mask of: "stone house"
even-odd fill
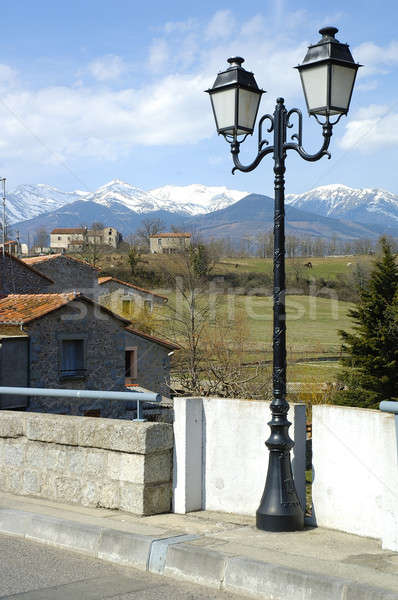
[[[52,291],[59,292],[80,291],[85,295],[94,299],[98,294],[98,275],[99,269],[85,261],[65,254],[49,254],[51,255],[40,256],[22,259],[24,263],[32,267],[44,275],[52,279],[54,283]]]
[[[178,348],[174,344],[134,331],[128,331],[129,321],[115,314],[78,292],[48,294],[12,294],[0,300],[0,385],[45,388],[108,390],[124,390],[126,383],[144,386],[151,391],[165,393],[169,376],[170,363],[168,353]],[[5,408],[20,406],[34,411],[82,414],[95,410],[97,415],[117,417],[124,415],[127,407],[123,402],[92,401],[86,400],[79,402],[67,399],[41,398],[26,398],[1,396],[0,407]]]
[[[7,251],[4,255],[0,249],[0,295],[32,293],[43,293],[47,291],[52,291],[54,281],[48,276],[40,272],[31,265],[24,262],[15,256],[8,254]]]
[[[135,285],[112,277],[98,277],[98,284],[100,289],[98,297],[98,302],[109,309],[113,312],[131,320],[135,315],[139,315],[140,311],[145,310],[152,312],[155,306],[162,306],[167,303],[168,298]]]
[[[150,235],[150,252],[153,254],[174,254],[182,252],[191,245],[191,233],[175,233],[171,232],[169,233],[159,233],[155,235]]]
[[[157,392],[168,398],[170,395],[170,358],[180,347],[172,342],[148,334],[135,329],[131,326],[128,326],[125,331],[126,371],[126,385],[137,384],[146,389]]]
[[[120,233],[114,227],[105,227],[101,229],[89,229],[84,226],[79,228],[57,228],[50,232],[50,247],[57,250],[80,249],[89,244],[101,246],[108,246],[117,248],[122,238]]]

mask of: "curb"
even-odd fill
[[[398,593],[381,588],[357,583],[347,579],[306,571],[227,554],[188,543],[202,536],[196,535],[184,535],[162,538],[126,532],[104,527],[76,522],[51,516],[10,509],[0,509],[0,533],[19,537],[64,549],[76,551],[86,555],[119,564],[227,591],[249,595],[262,599],[285,600],[290,597],[298,597],[304,600],[319,598],[323,600],[398,600]]]

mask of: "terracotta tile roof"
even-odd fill
[[[48,280],[50,283],[54,283],[54,280],[39,271],[33,267],[28,263],[25,262],[26,259],[22,260],[15,256],[6,252],[5,251],[5,256],[6,256],[22,265],[26,268],[33,272],[37,275],[44,279]],[[0,253],[2,256],[2,252],[0,247]]]
[[[126,282],[110,276],[106,276],[102,277],[98,277],[98,284],[101,285],[108,282],[113,281],[121,285],[123,285],[151,295],[162,299],[166,301],[168,301],[168,297],[153,292],[149,290],[145,289],[128,282]]]
[[[192,234],[188,233],[170,232],[172,233],[163,233],[155,234],[148,236],[151,238],[180,238],[178,237],[190,238]]]
[[[114,313],[110,310],[102,306],[78,292],[69,292],[67,293],[41,294],[13,294],[0,299],[0,326],[15,325],[25,324],[42,317],[64,306],[77,299],[96,306],[102,311],[125,324],[129,324],[130,321]]]
[[[14,240],[9,240],[11,241],[7,241],[6,240],[5,245],[17,245],[18,243],[18,242]]]
[[[29,265],[39,264],[47,261],[55,259],[61,257],[74,261],[78,262],[90,267],[100,272],[100,268],[96,267],[88,262],[86,261],[67,254],[58,253],[56,254],[50,254],[41,256],[31,257],[23,259],[23,262]]]
[[[168,340],[162,339],[133,328],[134,327],[130,326],[126,327],[126,331],[153,342],[165,347],[171,350],[179,350],[180,346]]]
[[[49,233],[51,234],[82,234],[84,231],[84,229],[80,227],[81,228],[56,228]]]
[[[79,295],[74,292],[69,293],[47,294],[11,294],[0,300],[0,324],[7,324],[11,325],[27,323],[43,316],[71,302]]]

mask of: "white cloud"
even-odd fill
[[[235,20],[230,10],[221,10],[216,12],[212,18],[207,26],[206,31],[206,38],[210,40],[214,40],[225,39],[231,36],[235,29]]]
[[[158,72],[161,68],[165,66],[168,61],[169,57],[169,50],[167,42],[163,39],[157,39],[152,42],[149,54],[149,66],[152,71]]]
[[[164,26],[164,32],[167,34],[181,33],[185,33],[193,29],[196,25],[196,21],[193,19],[189,19],[185,21],[173,22],[167,22]]]
[[[93,77],[100,82],[116,80],[126,71],[126,64],[120,56],[108,54],[93,61],[88,66],[88,70]]]
[[[268,91],[263,97],[260,113],[273,111],[277,95],[285,94],[291,107],[299,97],[299,106],[304,104],[299,78],[294,66],[301,62],[306,52],[306,43],[296,43],[301,25],[296,25],[296,30],[268,33],[263,15],[257,15],[243,23],[239,31],[232,12],[225,10],[216,12],[208,23],[193,21],[166,24],[149,46],[146,61],[147,69],[141,69],[143,78],[138,86],[112,90],[111,83],[130,68],[121,56],[108,55],[90,63],[89,71],[95,78],[88,86],[83,77],[78,86],[48,87],[37,90],[24,89],[15,85],[0,96],[0,160],[9,159],[19,163],[26,162],[33,164],[63,160],[74,161],[81,159],[116,160],[128,154],[132,147],[195,143],[216,134],[208,96],[202,92],[212,85],[218,71],[227,67],[226,59],[230,56],[243,55],[247,60],[244,66],[254,72],[258,85]],[[349,123],[342,144],[349,148],[374,118],[369,108]],[[3,80],[13,79],[17,82],[16,75],[7,65],[0,65],[0,87]],[[304,13],[290,13],[292,27],[299,23]],[[383,119],[384,114],[379,106],[376,118]],[[279,11],[284,4],[279,2]]]
[[[370,106],[359,110],[355,118],[346,125],[346,129],[340,144],[344,149],[349,150],[354,149],[363,153],[370,153],[381,148],[389,147],[398,145],[398,113],[392,111],[396,108],[383,105],[370,105]]]

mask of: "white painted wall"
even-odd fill
[[[268,451],[264,443],[270,432],[267,424],[271,416],[268,402],[217,398],[174,398],[175,421],[174,425],[175,445],[174,478],[174,511],[182,513],[202,509],[253,515],[258,508],[264,487],[268,463]],[[289,431],[291,436],[297,443],[292,453],[294,474],[296,486],[301,502],[305,503],[305,405],[291,405],[289,417],[293,424]]]
[[[364,536],[380,538],[385,549],[398,550],[398,472],[397,449],[394,416],[380,411],[328,405],[329,406],[313,406],[312,419],[313,442],[312,440],[314,477],[312,490],[315,519],[318,526],[328,527]]]

